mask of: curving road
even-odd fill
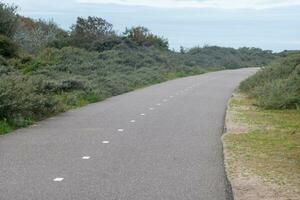
[[[105,101],[93,104],[61,114],[55,117],[40,122],[32,127],[18,130],[10,134],[0,137],[0,200],[203,200],[221,200],[230,199],[224,170],[221,137],[225,111],[228,99],[239,82],[256,71],[256,68],[245,69],[222,71],[170,81],[111,98]]]

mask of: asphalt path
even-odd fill
[[[6,200],[221,200],[230,199],[230,189],[227,183],[224,169],[221,137],[224,124],[224,118],[227,102],[239,82],[255,72],[255,68],[229,70],[216,72],[174,80],[152,86],[111,98],[104,101],[66,112],[38,123],[28,128],[21,129],[0,137],[0,200]]]

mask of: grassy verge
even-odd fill
[[[227,131],[223,139],[224,144],[225,160],[228,176],[232,183],[235,199],[295,199],[300,199],[300,110],[266,110],[255,106],[257,103],[255,99],[252,99],[243,94],[239,93],[233,96],[229,104],[226,121]]]

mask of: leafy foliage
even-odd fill
[[[30,77],[17,74],[12,75],[2,75],[0,81],[0,114],[0,118],[15,121],[15,119],[22,120],[28,118],[32,118],[41,117],[46,114],[52,111],[56,103],[50,96],[43,94],[39,87],[41,85],[42,79],[35,77]]]
[[[195,64],[200,65],[204,67],[224,67],[228,69],[233,69],[247,67],[260,67],[266,65],[272,61],[275,57],[277,56],[270,51],[264,51],[260,49],[256,48],[245,48],[247,47],[237,49],[231,48],[226,48],[214,46],[204,46],[203,48],[199,47],[196,47],[189,50],[186,53],[182,52],[184,58],[185,57],[189,59],[185,59],[185,64],[190,66]]]
[[[14,36],[18,22],[18,16],[16,15],[17,7],[12,5],[12,6],[0,2],[0,34],[8,37],[11,38]]]
[[[240,88],[244,91],[248,92],[252,96],[257,98],[260,106],[267,108],[278,109],[295,108],[299,107],[300,103],[300,52],[295,52],[288,55],[275,62],[271,65],[262,69],[253,76],[242,82]]]
[[[98,49],[93,46],[100,46],[94,44],[97,43],[103,44],[105,43],[107,39],[111,40],[115,34],[113,30],[113,25],[101,18],[97,17],[92,17],[90,16],[86,19],[79,17],[78,16],[76,24],[71,27],[72,31],[71,30],[72,45],[78,47],[93,50]]]
[[[113,25],[101,18],[97,17],[77,18],[77,22],[71,28],[71,32],[64,31],[52,21],[36,20],[19,16],[15,12],[15,8],[4,4],[0,4],[0,16],[8,15],[13,28],[4,30],[6,36],[0,36],[0,133],[6,132],[12,129],[28,125],[33,121],[71,108],[80,106],[149,85],[180,77],[199,74],[215,70],[245,67],[263,66],[271,61],[276,55],[271,52],[253,48],[242,48],[238,49],[215,47],[198,47],[190,49],[182,48],[181,53],[169,50],[167,40],[150,32],[147,28],[140,26],[127,29],[123,34],[119,35],[113,30]],[[5,29],[2,16],[0,22],[1,31]]]
[[[168,49],[169,45],[168,46],[168,41],[165,39],[155,35],[150,32],[146,27],[139,26],[137,27],[133,27],[130,29],[126,28],[125,32],[124,33],[125,36],[130,39],[138,45],[141,46],[147,46],[145,47],[155,46],[156,48],[163,49]]]
[[[31,19],[22,17],[18,26],[16,33],[14,37],[15,41],[19,43],[21,47],[30,53],[35,53],[40,50],[47,47],[52,47],[61,48],[69,44],[68,33],[60,28],[52,21],[47,21],[39,20],[35,21]]]
[[[17,55],[17,52],[18,48],[16,44],[7,37],[3,35],[0,35],[0,54],[1,56],[9,58],[13,57]]]

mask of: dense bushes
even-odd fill
[[[300,106],[300,52],[295,52],[297,53],[292,53],[281,59],[269,66],[264,68],[248,79],[242,83],[240,87],[243,91],[248,92],[252,96],[257,98],[260,106],[271,109],[277,109],[296,108]]]
[[[127,27],[124,33],[125,36],[140,46],[144,46],[148,47],[153,46],[159,49],[163,49],[167,50],[169,46],[168,41],[165,39],[157,36],[151,33],[146,27],[139,26],[137,27],[133,27],[129,29]]]
[[[10,38],[13,38],[14,35],[18,24],[18,15],[16,14],[17,8],[17,7],[13,5],[11,6],[0,2],[0,34],[3,35],[4,35]]]
[[[37,119],[47,114],[52,112],[55,108],[56,102],[53,97],[43,93],[39,87],[41,85],[42,79],[35,77],[30,77],[22,75],[16,74],[9,74],[7,75],[2,75],[0,81],[0,119],[5,119],[12,123],[16,126],[20,126],[24,125],[25,120],[33,119]]]
[[[119,47],[104,51],[99,52],[70,47],[65,47],[61,49],[51,48],[45,48],[36,55],[22,54],[15,58],[7,60],[6,66],[0,67],[0,101],[1,113],[0,120],[4,127],[18,127],[28,124],[32,119],[36,120],[48,115],[66,110],[70,108],[84,105],[88,103],[95,102],[116,95],[133,90],[137,88],[175,78],[198,74],[213,70],[222,69],[226,68],[216,66],[211,67],[207,66],[203,66],[196,61],[194,63],[187,65],[187,60],[192,61],[188,54],[182,54],[170,51],[162,51],[161,49],[135,46],[133,49],[124,46],[124,49]],[[222,60],[219,61],[221,66]]]
[[[247,47],[236,49],[232,48],[228,48],[213,46],[206,46],[202,48],[200,47],[196,47],[189,50],[185,50],[181,57],[185,60],[185,64],[189,66],[198,65],[205,67],[224,67],[227,69],[232,69],[248,67],[259,67],[264,66],[270,63],[276,56],[276,54],[274,54],[270,51],[266,51],[256,48],[245,48]]]
[[[69,45],[70,41],[69,36],[67,32],[61,29],[52,21],[37,20],[37,21],[30,19],[31,18],[20,17],[20,19],[14,36],[14,40],[25,50],[30,53],[36,53],[44,48],[48,47],[52,47],[61,48],[65,46]]]
[[[100,46],[95,44],[110,43],[107,41],[112,41],[112,37],[117,39],[115,32],[113,30],[113,25],[101,18],[89,16],[87,19],[79,17],[77,18],[77,22],[70,28],[72,29],[71,33],[71,37],[72,45],[80,48],[84,48],[90,50],[95,50],[95,49]],[[111,50],[112,46],[108,48]]]
[[[271,52],[253,48],[243,48],[237,49],[206,46],[202,48],[182,49],[181,53],[169,50],[167,40],[150,32],[147,28],[140,26],[127,29],[123,34],[117,34],[113,29],[113,25],[101,18],[97,17],[78,18],[76,23],[72,26],[69,32],[61,29],[53,21],[35,20],[17,15],[15,7],[0,3],[0,54],[0,133],[6,132],[14,128],[27,125],[33,120],[37,120],[49,115],[100,100],[152,84],[179,77],[200,74],[208,71],[244,67],[255,67],[264,65],[270,62],[276,55]]]
[[[139,49],[126,51],[117,49],[103,52],[92,52],[82,49],[70,47],[66,47],[61,49],[49,48],[44,49],[35,56],[21,55],[19,58],[9,59],[7,66],[0,66],[0,120],[3,126],[8,124],[11,127],[17,127],[26,125],[32,120],[36,120],[48,115],[66,110],[70,108],[84,105],[88,103],[99,101],[108,97],[121,94],[135,89],[141,87],[181,76],[204,73],[205,70],[198,66],[191,67],[183,66],[179,67],[177,61],[172,61],[173,53],[167,51],[163,52],[154,48],[136,47]]]
[[[7,37],[3,35],[0,35],[0,56],[6,57],[9,58],[13,57],[17,55],[17,49],[18,49],[16,44],[13,42]]]

